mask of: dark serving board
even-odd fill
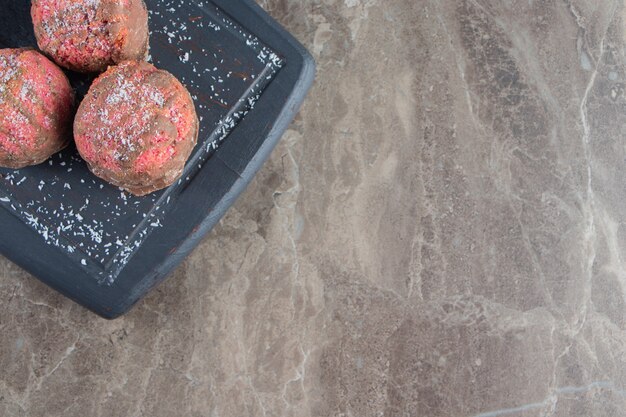
[[[129,195],[91,175],[74,148],[64,150],[42,165],[19,170],[0,169],[0,252],[55,289],[105,318],[114,318],[125,313],[182,261],[224,214],[249,183],[269,155],[295,115],[313,81],[316,66],[307,51],[251,0],[146,0],[150,13],[151,47],[150,58],[157,66],[173,73],[191,90],[201,122],[200,139],[181,180],[166,190],[141,198]],[[0,47],[36,46],[29,12],[30,2],[23,0],[3,0],[0,16]],[[68,74],[80,97],[85,93],[91,80],[83,75]]]

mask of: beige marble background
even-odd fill
[[[0,416],[213,417],[282,416],[391,417],[626,416],[626,129],[626,11],[622,0],[265,0],[260,3],[311,50],[319,64],[318,79],[304,108],[250,189],[177,272],[125,318],[111,322],[101,320],[48,289],[6,260],[0,260]]]

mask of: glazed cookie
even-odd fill
[[[0,54],[0,166],[17,169],[26,166],[39,164],[66,146],[71,138],[71,129],[74,106],[74,93],[67,78],[61,69],[41,54],[31,49],[1,49]]]
[[[169,186],[179,178],[197,141],[199,124],[192,98],[184,86],[171,74],[143,61],[129,61],[110,68],[95,81],[79,108],[74,125],[74,135],[78,150],[95,175],[136,195],[144,195]]]
[[[102,72],[109,66],[127,60],[140,60],[146,58],[149,40],[147,8],[143,0],[32,0],[31,13],[39,48],[51,57],[61,66],[79,72]]]

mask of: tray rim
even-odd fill
[[[299,42],[275,21],[253,0],[211,0],[221,9],[269,47],[285,58],[286,63],[263,93],[253,110],[241,120],[220,148],[200,170],[199,175],[204,172],[205,182],[193,182],[179,197],[175,206],[165,218],[196,210],[187,204],[194,204],[205,210],[211,201],[202,195],[190,195],[202,185],[216,181],[209,171],[217,171],[229,176],[219,181],[228,188],[208,212],[199,217],[197,211],[194,217],[179,228],[172,223],[152,234],[132,258],[114,283],[110,285],[99,284],[96,278],[74,265],[57,262],[65,257],[58,249],[43,242],[37,233],[15,218],[8,210],[0,209],[0,223],[12,239],[10,243],[6,239],[0,240],[0,253],[29,272],[41,281],[105,319],[114,319],[126,313],[153,288],[164,280],[173,269],[181,263],[223,216],[229,208],[247,187],[270,154],[295,116],[315,78],[316,66],[312,56]],[[265,110],[273,115],[271,121],[265,120],[266,130],[248,141],[258,145],[258,149],[238,159],[236,153],[227,154],[226,150],[233,147],[257,120]],[[285,99],[278,104],[272,100],[277,94]],[[32,256],[35,249],[39,256]]]

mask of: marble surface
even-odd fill
[[[622,416],[626,414],[626,150],[626,9],[622,0],[264,0],[260,3],[310,49],[319,63],[319,76],[307,102],[267,165],[233,209],[172,277],[122,320],[103,321],[51,291],[6,260],[0,260],[0,416],[214,417],[281,416],[391,417]]]

